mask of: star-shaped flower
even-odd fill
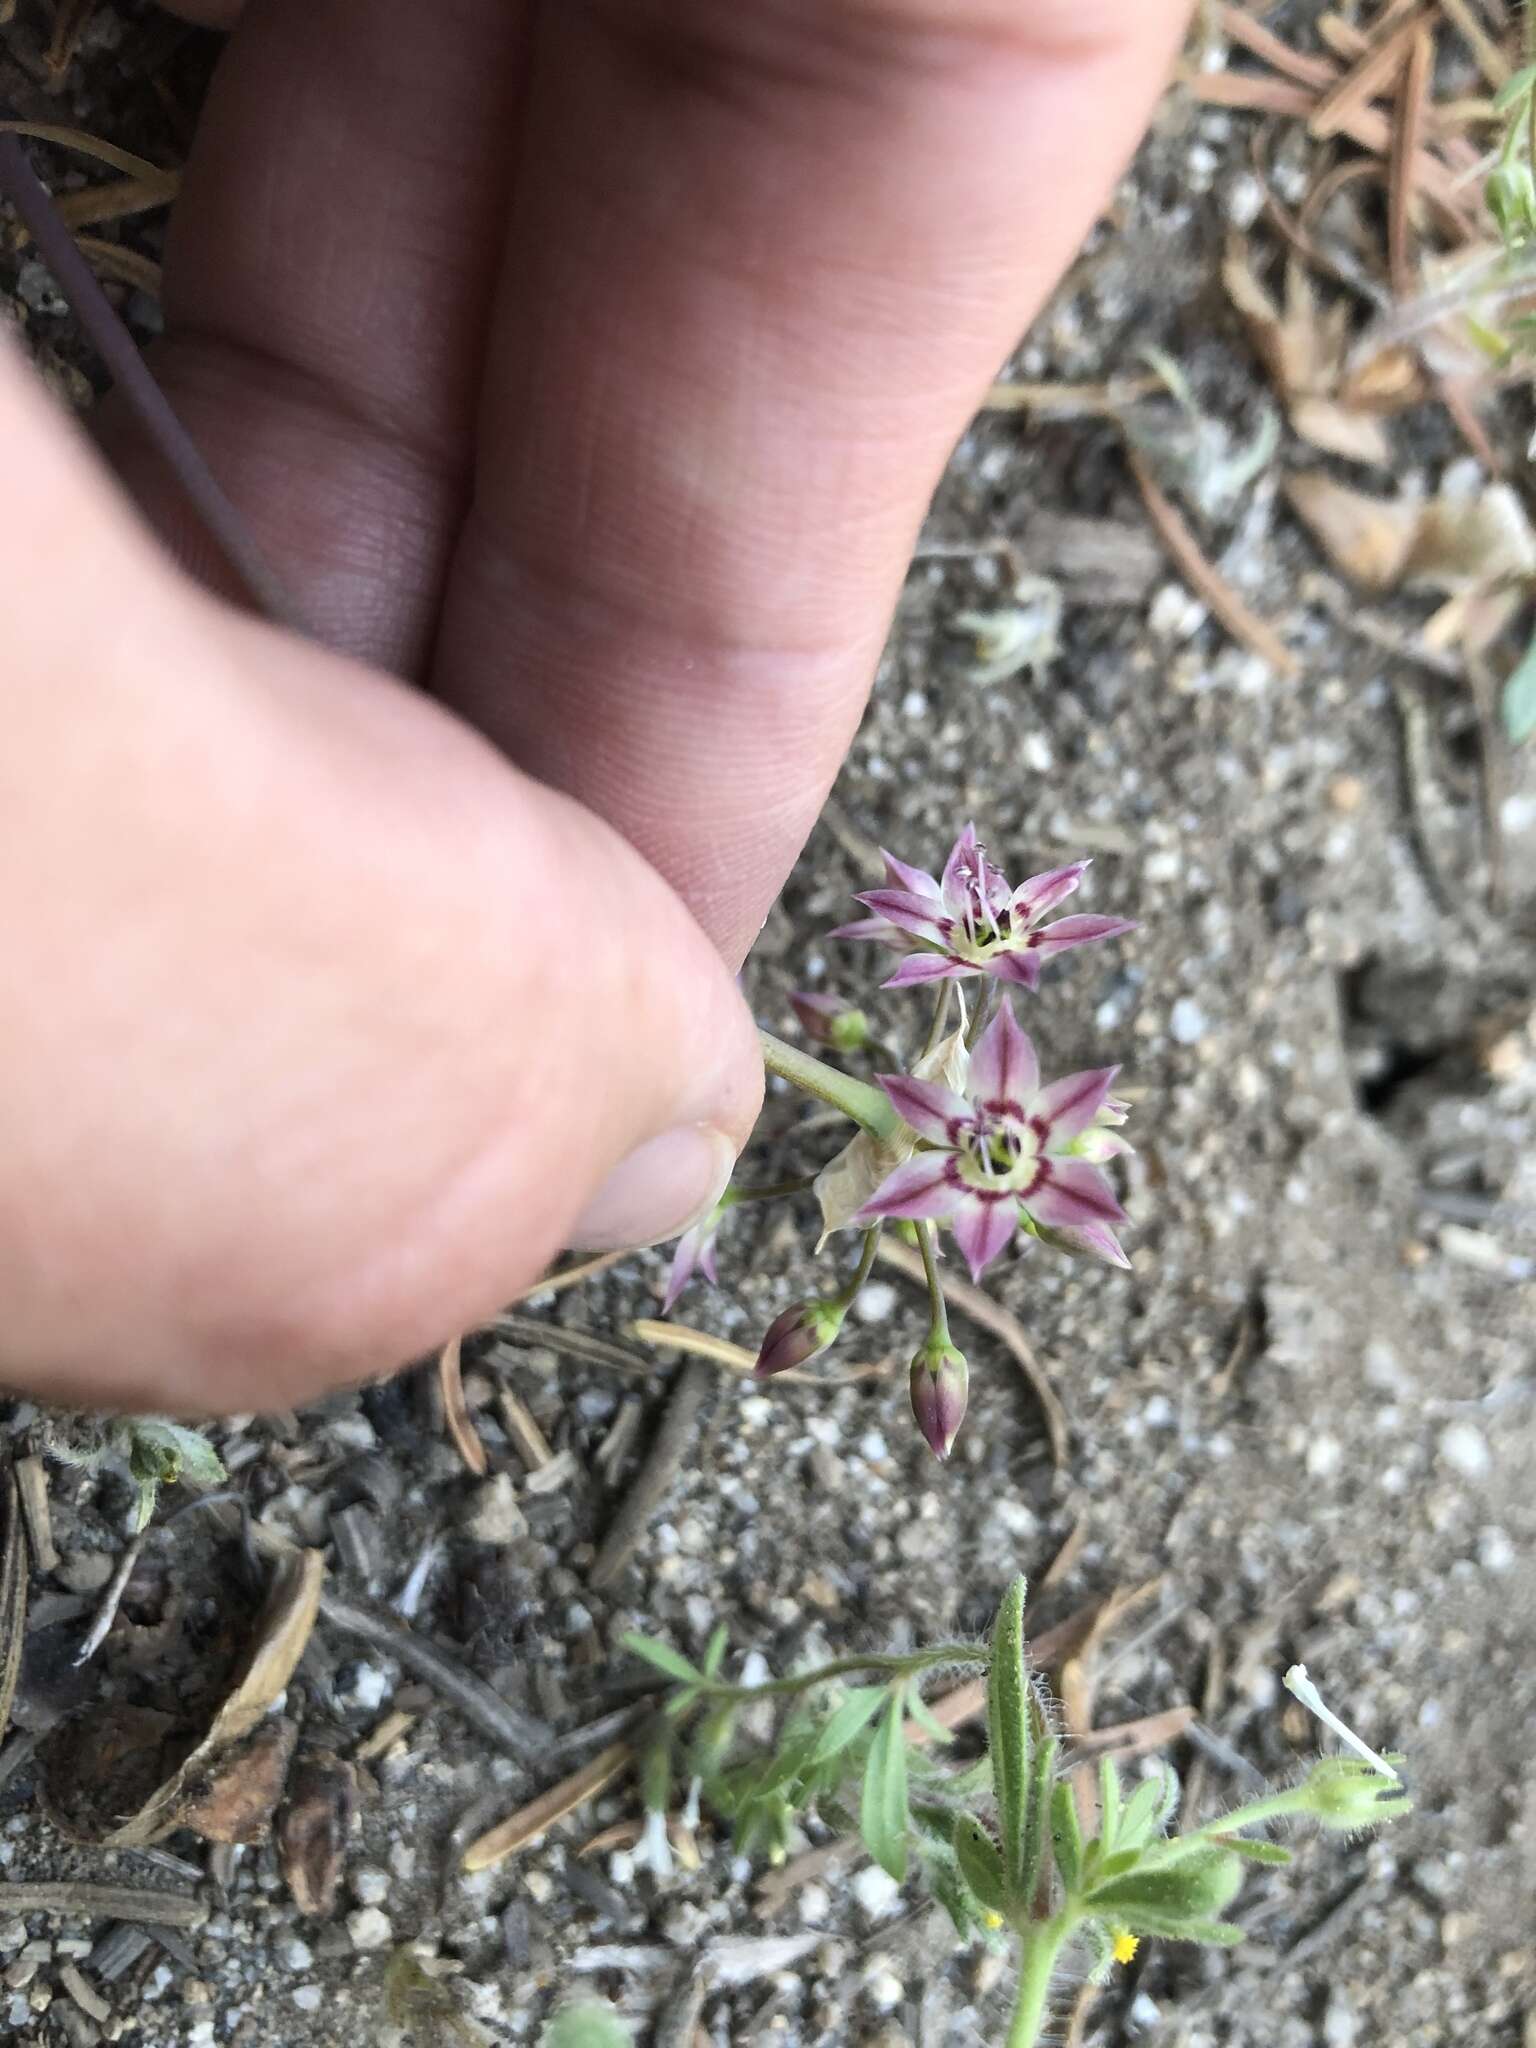
[[[1113,1229],[1127,1219],[1105,1176],[1076,1143],[1089,1130],[1104,1131],[1100,1114],[1113,1102],[1109,1092],[1119,1068],[1081,1071],[1042,1087],[1037,1054],[1006,998],[973,1050],[964,1097],[941,1083],[904,1075],[879,1077],[882,1088],[921,1146],[885,1178],[852,1221],[863,1228],[881,1218],[940,1221],[949,1225],[975,1279],[1024,1226],[1027,1230],[1125,1268],[1129,1263]]]
[[[1134,931],[1132,922],[1106,915],[1072,915],[1044,925],[1042,920],[1077,889],[1090,862],[1083,859],[1033,877],[1013,889],[979,844],[974,825],[966,825],[952,849],[940,879],[885,854],[886,884],[856,897],[873,915],[832,932],[834,938],[874,940],[909,953],[884,986],[890,988],[984,975],[1036,988],[1044,962],[1069,949]]]

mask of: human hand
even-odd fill
[[[0,757],[11,968],[0,993],[0,1372],[49,1396],[184,1410],[271,1406],[400,1362],[489,1312],[565,1243],[634,1243],[676,1232],[714,1193],[755,1114],[762,1075],[750,1022],[730,979],[811,825],[857,721],[916,528],[955,435],[1102,204],[1165,75],[1183,0],[564,0],[252,0],[217,76],[172,234],[157,374],[324,646],[257,624],[220,596],[220,569],[126,420],[107,418],[105,440],[180,564],[167,560],[13,361],[0,360],[0,435],[15,488],[0,511],[10,745]]]

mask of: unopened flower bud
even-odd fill
[[[1131,1106],[1121,1099],[1110,1097],[1100,1106],[1091,1125],[1066,1147],[1070,1153],[1098,1165],[1106,1164],[1110,1159],[1130,1154],[1133,1148],[1117,1131],[1126,1121]]]
[[[831,995],[796,992],[790,995],[790,1003],[807,1038],[837,1051],[849,1054],[863,1049],[871,1040],[871,1026],[864,1012]]]
[[[799,1303],[782,1313],[770,1326],[764,1337],[754,1371],[756,1377],[765,1378],[803,1365],[831,1346],[840,1331],[846,1312],[844,1304],[825,1300],[812,1300]]]
[[[912,1360],[909,1383],[911,1407],[920,1432],[937,1458],[947,1461],[967,1410],[968,1368],[964,1355],[948,1341],[930,1339]]]

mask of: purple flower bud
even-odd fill
[[[871,1028],[866,1014],[836,996],[793,991],[789,1000],[804,1033],[812,1041],[844,1053],[857,1052],[870,1042]]]
[[[964,1355],[950,1343],[931,1340],[912,1359],[909,1387],[912,1410],[919,1429],[935,1456],[947,1461],[964,1418],[967,1404],[968,1368]]]
[[[803,1365],[830,1347],[839,1333],[846,1311],[840,1303],[823,1300],[812,1300],[799,1303],[782,1313],[770,1326],[764,1337],[754,1371],[756,1377],[766,1378]]]

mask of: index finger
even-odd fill
[[[742,0],[588,0],[539,13],[481,424],[475,505],[456,556],[436,686],[529,768],[607,816],[673,881],[732,960],[746,951],[815,817],[857,723],[918,523],[951,448],[996,369],[1072,255],[1133,146],[1164,78],[1186,0]]]

